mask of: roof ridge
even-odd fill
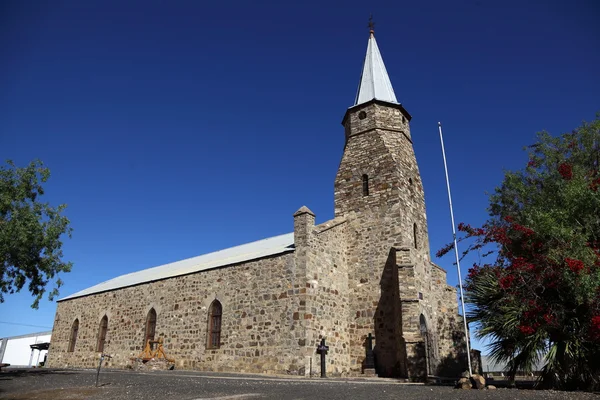
[[[115,277],[58,300],[61,301],[139,284],[193,273],[240,263],[265,257],[294,251],[294,232],[269,237],[192,257],[132,272]]]

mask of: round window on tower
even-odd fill
[[[366,118],[366,112],[364,111],[360,111],[362,112],[359,112],[358,116],[360,120],[362,120]]]

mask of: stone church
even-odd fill
[[[165,352],[175,360],[175,368],[201,370],[314,376],[320,373],[320,356],[316,348],[323,338],[329,348],[326,360],[327,376],[353,376],[374,372],[379,376],[422,379],[428,375],[450,376],[465,369],[464,334],[458,310],[456,289],[446,283],[446,272],[431,261],[423,187],[414,151],[410,128],[411,115],[397,100],[374,35],[371,30],[356,99],[343,118],[345,140],[344,151],[334,183],[334,219],[318,224],[314,213],[304,206],[293,214],[293,232],[180,261],[120,276],[59,300],[56,313],[47,364],[52,367],[96,367],[101,352],[113,355],[107,366],[125,369],[143,349],[148,340],[163,339]],[[372,351],[367,358],[369,333],[372,338]]]

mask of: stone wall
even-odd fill
[[[324,337],[329,348],[327,356],[327,376],[346,376],[349,372],[348,317],[349,307],[348,274],[345,245],[347,225],[345,219],[339,218],[314,227],[311,245],[313,257],[309,265],[307,285],[313,318],[307,325],[307,343],[313,355],[312,366],[313,373],[320,374],[320,355],[314,350]]]
[[[163,337],[167,355],[176,359],[176,368],[243,372],[304,374],[304,321],[298,318],[301,292],[306,292],[305,282],[296,282],[294,253],[247,262],[243,264],[177,277],[60,302],[57,309],[48,361],[50,367],[96,367],[98,355],[95,351],[100,321],[104,315],[108,315],[108,329],[105,351],[115,357],[107,363],[111,367],[124,367],[143,350],[146,315],[152,307],[157,311],[156,337]],[[223,307],[221,347],[214,350],[207,350],[208,309],[214,299],[219,299]],[[71,327],[75,318],[79,319],[79,333],[74,352],[67,352]]]
[[[167,354],[175,359],[177,368],[223,371],[308,375],[320,373],[319,354],[315,351],[321,339],[325,338],[329,347],[327,373],[331,376],[360,375],[364,370],[367,334],[373,334],[376,371],[381,376],[396,376],[422,379],[425,375],[460,370],[458,357],[464,342],[457,306],[455,289],[447,285],[445,271],[431,263],[423,189],[411,138],[408,113],[400,106],[375,100],[349,109],[344,119],[346,145],[334,185],[335,219],[315,226],[315,215],[304,206],[293,215],[295,252],[59,302],[47,365],[54,367],[94,367],[97,362],[96,343],[100,322],[105,314],[109,318],[106,351],[115,356],[107,365],[124,368],[142,350],[146,317],[152,307],[158,312],[156,337],[163,337]],[[207,350],[208,311],[215,298],[221,302],[223,308],[221,347]],[[81,323],[75,352],[67,352],[71,327],[77,317]],[[363,175],[368,175],[368,193],[363,193]]]

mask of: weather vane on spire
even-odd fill
[[[368,26],[371,34],[374,34],[374,30],[375,24],[373,21],[373,17],[371,13],[369,20]]]

